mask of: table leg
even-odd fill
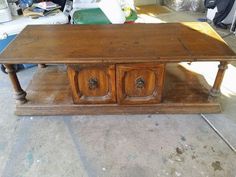
[[[225,72],[228,67],[227,64],[228,66],[228,62],[220,62],[220,65],[217,67],[219,67],[216,77],[214,84],[211,90],[210,91],[210,96],[215,97],[221,96],[220,95],[220,89],[224,76]]]
[[[27,102],[26,97],[26,93],[21,87],[20,83],[18,79],[14,68],[13,65],[7,64],[5,64],[6,72],[7,72],[12,83],[13,88],[15,92],[15,97],[17,105],[18,104],[23,104]]]
[[[46,64],[38,64],[38,67],[41,68],[45,68],[46,66]]]

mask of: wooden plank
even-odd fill
[[[236,55],[216,32],[207,23],[195,22],[187,23],[150,24],[116,25],[53,25],[31,26],[26,27],[20,35],[9,46],[0,56],[0,63],[16,64],[21,63],[71,64],[82,63],[132,63],[155,62],[169,62],[192,61],[221,61],[236,60]]]
[[[44,116],[67,115],[110,115],[141,114],[185,114],[208,113],[221,113],[221,108],[218,103],[206,104],[190,104],[172,103],[170,104],[147,105],[130,106],[132,105],[125,106],[117,105],[106,104],[108,105],[54,105],[22,105],[17,107],[15,113],[17,115],[22,116],[26,115],[31,116]]]
[[[187,69],[177,64],[168,64],[166,70],[166,79],[164,89],[163,103],[157,104],[128,105],[106,104],[86,105],[74,104],[73,102],[65,67],[50,66],[44,69],[40,69],[35,74],[27,90],[27,95],[28,103],[21,105],[17,105],[15,114],[20,115],[74,115],[89,114],[93,115],[100,114],[143,114],[166,113],[219,113],[221,110],[220,104],[214,100],[208,99],[208,87],[202,76],[187,70]]]

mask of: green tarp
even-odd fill
[[[73,17],[73,23],[76,24],[111,24],[111,23],[104,13],[102,11],[100,8],[95,8],[91,9],[84,9],[78,10],[75,12],[74,13],[72,19]],[[132,10],[132,12],[130,16],[126,18],[126,21],[129,22],[135,21],[137,18],[137,14],[136,12]]]
[[[84,9],[76,11],[73,16],[73,23],[76,24],[111,24],[111,23],[104,13],[99,8],[96,8],[92,9]]]

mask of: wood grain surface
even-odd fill
[[[63,63],[67,64],[88,63],[130,63],[153,62],[168,62],[191,61],[223,61],[236,60],[236,55],[216,32],[207,23],[197,22],[192,22],[188,23],[147,24],[117,25],[57,25],[27,26],[23,31],[7,48],[0,56],[0,63],[14,64],[21,63],[35,63],[56,64]]]
[[[90,65],[82,64],[80,65],[72,65],[68,66],[67,72],[68,74],[68,80],[69,78],[71,88],[73,100],[75,104],[87,104],[108,103],[115,103],[116,101],[116,88],[115,79],[116,81],[115,74],[115,65],[96,65],[88,64]]]
[[[164,64],[158,64],[147,63],[143,64],[121,64],[117,65],[116,71],[117,99],[118,103],[121,104],[143,104],[160,103],[162,98],[163,85],[164,81],[164,72],[165,68]]]

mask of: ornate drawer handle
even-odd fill
[[[88,86],[90,90],[96,89],[98,86],[98,82],[97,78],[90,78],[88,81]]]
[[[136,81],[136,87],[140,89],[144,88],[145,84],[145,83],[144,79],[140,77],[141,78],[137,78]]]

